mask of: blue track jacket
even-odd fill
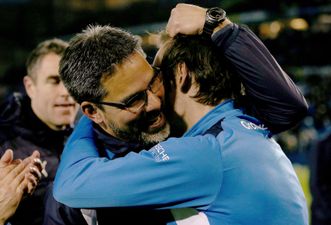
[[[158,209],[171,209],[176,220],[173,224],[184,224],[185,220],[193,217],[184,217],[179,208],[191,208],[196,220],[201,224],[223,225],[250,224],[299,225],[308,224],[308,216],[305,198],[299,182],[290,162],[285,155],[278,144],[270,137],[270,131],[254,118],[246,115],[240,110],[233,107],[233,102],[229,100],[219,105],[205,116],[180,138],[171,138],[155,146],[149,150],[144,150],[139,153],[131,152],[124,157],[111,160],[99,156],[94,141],[94,136],[91,121],[85,117],[82,118],[66,145],[57,174],[54,187],[54,196],[56,200],[72,207],[84,208],[109,207],[127,207],[140,206]],[[223,131],[216,136],[204,133],[221,119]]]

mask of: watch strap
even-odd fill
[[[217,25],[215,27],[215,25],[210,23],[207,21],[206,20],[203,28],[203,35],[205,35],[209,37],[212,35],[213,31]]]

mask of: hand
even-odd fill
[[[175,8],[172,9],[171,14],[166,27],[166,31],[170,37],[173,37],[179,33],[187,35],[192,35],[201,34],[204,26],[205,21],[205,17],[207,9],[198,6],[187,4],[186,4],[180,3],[182,4],[177,4]]]
[[[13,150],[7,150],[1,158],[0,161],[0,224],[3,224],[8,218],[14,214],[22,198],[24,193],[32,193],[41,177],[41,173],[42,167],[40,159],[39,160],[40,155],[38,151],[35,151],[31,156],[26,158],[22,161],[23,160],[13,160]]]
[[[176,7],[172,9],[171,14],[166,27],[166,32],[171,38],[180,33],[186,35],[198,35],[202,34],[205,22],[205,18],[207,9],[198,6],[186,4],[181,3],[176,5]],[[214,29],[213,34],[228,25],[232,23],[227,17],[225,20]]]

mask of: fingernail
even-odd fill
[[[40,172],[42,173],[44,177],[48,177],[48,174],[46,170],[44,169]]]
[[[33,172],[37,172],[37,169],[33,167],[30,167],[30,171]]]
[[[42,161],[38,158],[34,158],[34,162],[37,163],[42,164]]]

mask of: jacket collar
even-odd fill
[[[207,130],[223,118],[230,115],[236,114],[240,115],[241,111],[239,109],[235,109],[234,105],[234,101],[229,99],[224,101],[220,104],[210,111],[203,117],[191,128],[182,136],[193,136],[205,133]]]
[[[106,155],[110,158],[123,156],[132,151],[137,152],[139,152],[142,148],[140,144],[135,142],[127,142],[119,139],[107,133],[95,123],[93,123],[93,129],[95,134],[95,138],[96,138],[98,143],[104,147],[106,151]]]
[[[7,135],[7,139],[14,138],[12,137],[20,136],[25,139],[29,140],[34,143],[41,146],[41,147],[58,146],[58,148],[62,150],[64,142],[69,135],[73,132],[71,127],[67,127],[67,129],[59,131],[55,131],[51,129],[45,124],[36,116],[32,110],[30,98],[28,96],[18,93],[14,93],[14,95],[0,108],[4,109],[1,113],[0,126],[4,128],[3,130],[8,131]]]

